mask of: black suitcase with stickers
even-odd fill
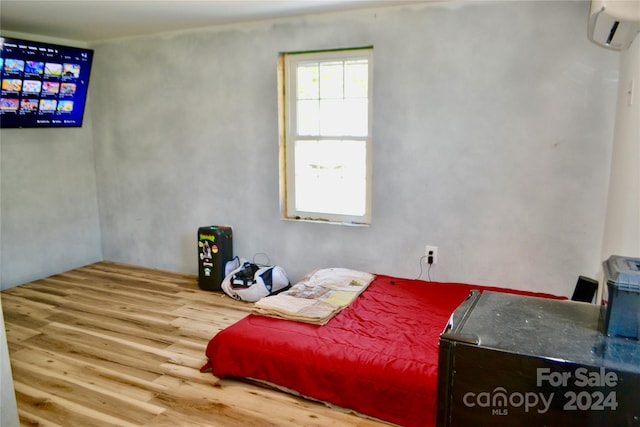
[[[233,258],[232,235],[232,228],[229,226],[206,226],[198,228],[198,256],[199,260],[198,277],[198,284],[201,289],[213,291],[221,291],[221,284],[224,278],[225,268],[225,263]]]

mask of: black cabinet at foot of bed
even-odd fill
[[[441,336],[439,357],[437,427],[464,427],[481,425],[571,427],[623,427],[640,426],[640,343],[635,340],[607,336],[602,333],[603,309],[596,305],[490,292],[484,292],[455,313],[454,319],[460,320]]]

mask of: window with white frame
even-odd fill
[[[372,152],[372,91],[373,49],[369,48],[282,54],[280,58],[279,78],[281,185],[281,209],[283,218],[360,225],[371,224]]]

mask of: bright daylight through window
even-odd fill
[[[344,50],[301,53],[289,53],[281,55],[279,75],[281,143],[281,205],[283,218],[322,221],[349,224],[371,224],[371,218],[372,84],[373,48],[360,48]]]

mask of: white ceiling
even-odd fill
[[[227,24],[291,16],[354,9],[420,3],[428,0],[208,0],[0,0],[0,30],[32,34],[86,42]]]

